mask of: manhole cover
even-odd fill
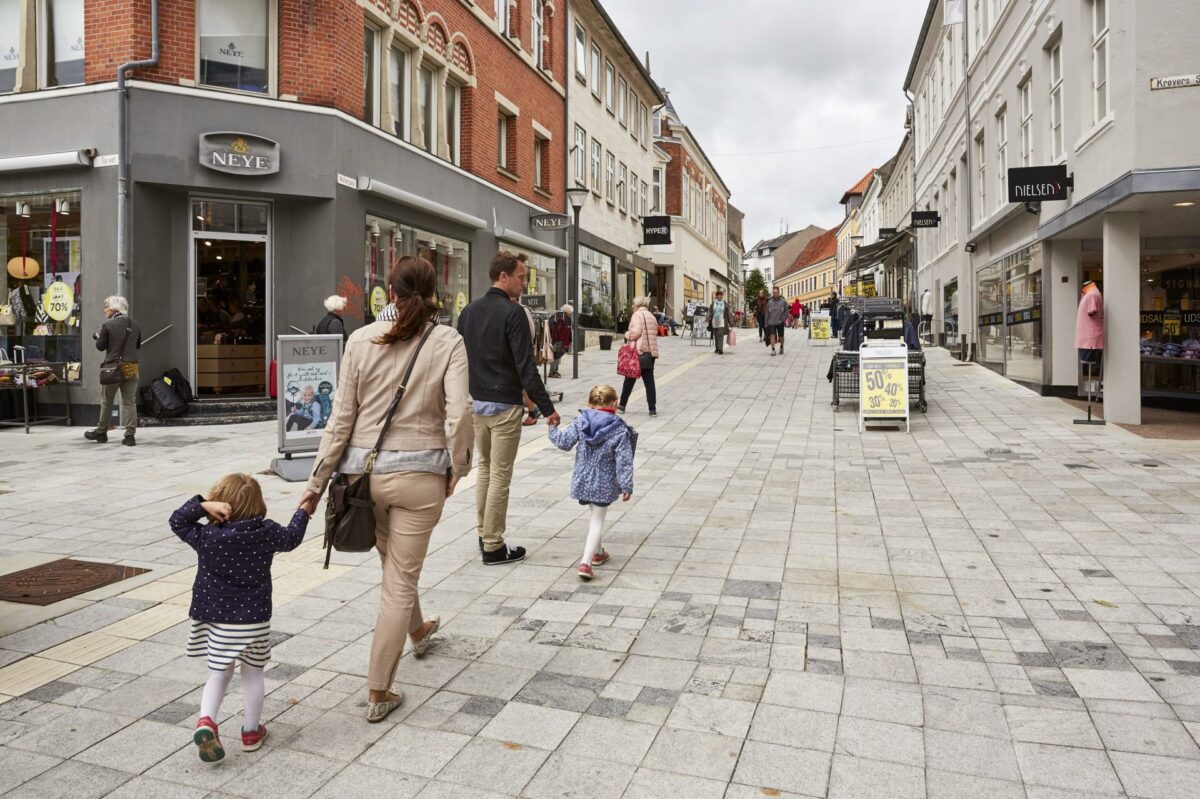
[[[0,576],[0,600],[35,605],[47,605],[150,571],[142,568],[68,559],[61,559],[23,570]]]

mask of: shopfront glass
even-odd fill
[[[580,310],[580,322],[585,325],[609,327],[611,323],[613,291],[612,284],[612,257],[586,246],[580,246]]]
[[[552,310],[557,308],[557,260],[552,257],[530,252],[517,250],[526,255],[527,273],[527,283],[523,302],[534,310]]]
[[[0,263],[5,264],[0,280],[0,306],[9,306],[9,313],[0,315],[0,347],[9,358],[23,352],[24,360],[78,363],[82,356],[81,336],[83,311],[80,305],[84,262],[81,222],[80,193],[76,191],[50,194],[0,197]],[[98,313],[88,319],[99,320]]]
[[[1195,399],[1200,398],[1200,260],[1193,251],[1149,254],[1143,259],[1140,296],[1140,314],[1142,377],[1142,396]]]
[[[198,4],[199,36],[199,60],[200,82],[208,86],[266,94],[269,89],[268,53],[269,49],[269,18],[270,0],[201,0]]]
[[[978,328],[977,345],[978,361],[984,365],[1003,374],[1004,362],[1004,281],[1000,263],[996,263],[980,269],[977,275],[977,324]]]
[[[0,0],[0,94],[12,92],[16,86],[16,78],[21,59],[22,41],[20,24],[23,0]]]
[[[943,343],[947,347],[957,347],[959,343],[959,305],[958,282],[956,278],[943,286],[942,294]]]
[[[423,257],[434,265],[438,283],[439,321],[446,324],[457,324],[458,315],[470,300],[470,262],[469,245],[463,241],[417,228],[379,216],[367,215],[365,229],[365,293],[358,308],[346,310],[354,318],[374,318],[388,303],[387,276],[400,258],[411,255]]]
[[[1006,276],[1007,286],[1005,299],[1006,355],[1005,374],[1011,378],[1040,384],[1043,379],[1042,328],[1042,244],[1036,244],[1004,259],[1002,267]]]
[[[269,228],[270,206],[264,203],[196,199],[192,205],[192,233],[195,282],[195,390],[199,396],[265,396],[268,356],[267,335],[268,322],[267,289],[269,261]]]

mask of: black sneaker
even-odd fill
[[[135,436],[131,434],[127,434],[123,437],[122,444],[125,446],[130,446],[128,447],[136,446]]]
[[[98,443],[107,443],[107,432],[91,430],[84,433],[84,439]]]
[[[484,552],[482,556],[482,561],[484,565],[499,565],[518,562],[524,560],[526,555],[526,551],[524,547],[512,547],[505,545],[500,549],[493,552]]]
[[[617,405],[616,408],[617,412],[623,414],[627,411],[626,410],[625,406],[621,405]]]
[[[656,411],[652,410],[653,411],[649,411],[649,416],[652,417],[657,417],[657,415],[658,415]]]

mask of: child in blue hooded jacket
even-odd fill
[[[638,433],[616,414],[618,395],[613,386],[599,385],[591,389],[588,400],[589,405],[568,427],[550,427],[549,436],[553,444],[566,452],[578,445],[571,485],[571,497],[592,508],[589,532],[578,572],[580,579],[589,580],[593,578],[593,567],[607,562],[610,556],[602,546],[602,534],[607,507],[619,498],[627,502],[633,493],[633,465]]]

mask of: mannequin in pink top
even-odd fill
[[[1094,281],[1086,281],[1081,288],[1081,298],[1077,313],[1075,345],[1078,349],[1081,362],[1088,363],[1099,363],[1105,344],[1103,299],[1099,289]]]

